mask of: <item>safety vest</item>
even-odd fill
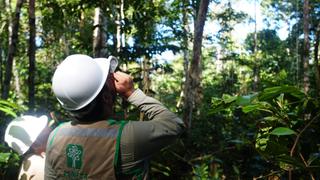
[[[62,124],[59,126],[52,132],[51,137],[48,142],[47,153],[48,162],[50,163],[56,174],[58,179],[75,179],[79,180],[84,179],[107,179],[109,180],[116,179],[117,174],[115,169],[119,169],[119,152],[121,133],[126,121],[119,121],[110,120],[106,121],[102,121],[86,124],[73,124],[70,122]]]

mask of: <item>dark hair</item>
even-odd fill
[[[105,85],[97,96],[93,101],[83,108],[79,110],[73,111],[70,112],[73,117],[74,118],[78,121],[85,122],[90,122],[94,121],[105,120],[109,118],[113,113],[113,107],[115,102],[116,96],[115,92],[112,89],[112,87],[109,88],[108,83],[108,81],[106,81]]]

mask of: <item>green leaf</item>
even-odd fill
[[[228,141],[228,142],[236,144],[244,144],[244,141],[237,139],[232,140]]]
[[[279,128],[275,128],[270,134],[280,136],[289,135],[296,134],[296,132],[289,128],[285,127],[277,127]]]
[[[248,113],[254,111],[259,110],[261,106],[258,104],[254,104],[256,105],[249,105],[242,108],[242,110],[244,113]]]
[[[320,158],[320,153],[314,153],[312,154],[311,154],[307,162],[308,165],[310,166],[312,163],[313,162],[316,160],[319,160]]]
[[[270,128],[268,127],[269,128],[261,129],[265,132],[258,133],[256,139],[255,148],[263,152],[264,150],[265,152],[269,139],[269,134],[268,132]]]
[[[265,121],[276,121],[280,119],[274,116],[268,116],[263,118]]]
[[[304,97],[304,93],[297,88],[293,86],[289,86],[285,85],[283,86],[279,86],[275,87],[267,88],[259,95],[261,97],[258,99],[263,100],[269,100],[274,98],[278,96],[283,93],[288,94],[296,98],[301,99]]]
[[[0,163],[7,163],[10,157],[11,153],[0,153]]]
[[[230,103],[237,100],[238,97],[236,96],[232,96],[225,94],[223,94],[222,99],[225,103]]]
[[[281,155],[274,158],[276,159],[276,160],[280,162],[286,163],[292,165],[296,167],[305,168],[304,164],[298,160],[293,157],[291,157],[287,155]]]
[[[14,117],[17,117],[16,113],[10,109],[5,107],[0,107],[0,111],[5,112],[5,113],[10,115]]]
[[[264,111],[273,113],[269,110],[268,106],[269,107],[271,106],[269,103],[265,102],[259,102],[256,104],[248,105],[243,107],[242,110],[244,113],[248,113],[252,111]]]
[[[240,171],[238,167],[234,165],[232,166],[234,171],[237,175],[240,175]]]
[[[252,96],[248,96],[250,95],[246,96],[238,96],[236,102],[237,104],[241,106],[245,105],[249,105],[251,102]]]

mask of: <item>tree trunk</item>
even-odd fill
[[[185,75],[184,73],[185,80],[181,86],[181,91],[179,100],[176,106],[178,108],[180,108],[183,99],[186,92],[184,92],[186,86],[189,78],[188,72],[189,64],[189,40],[188,36],[190,31],[188,17],[188,0],[183,0],[182,5],[182,11],[183,15],[182,19],[183,25],[183,39],[182,43],[183,53],[183,64]]]
[[[35,0],[29,0],[29,35],[29,47],[28,51],[29,61],[29,73],[28,82],[29,90],[28,94],[29,102],[29,110],[32,111],[34,110],[35,104],[35,83],[34,81],[36,68],[35,65],[35,53],[36,49],[35,38],[36,33],[35,14]]]
[[[2,48],[2,44],[0,44],[0,93],[2,90],[3,84],[3,80],[2,82],[3,76],[2,77],[3,74],[3,68],[2,70],[3,63],[2,50],[3,52]]]
[[[2,67],[3,63],[3,57],[2,55],[3,51],[2,46],[3,48],[3,41],[1,38],[0,43],[0,93],[2,90],[3,85],[2,80],[3,75],[2,77],[3,71]],[[5,3],[5,1],[1,1],[0,4],[1,2],[1,7],[2,7],[6,8]],[[0,28],[0,34],[3,34],[3,29],[5,28],[1,27]],[[2,14],[4,14],[3,11],[0,11],[0,18],[2,17]],[[0,19],[0,21],[2,21],[2,19]]]
[[[94,57],[103,57],[103,52],[102,54],[104,40],[103,29],[103,22],[102,18],[101,9],[102,8],[98,7],[96,8],[95,9],[94,24],[93,41],[93,51]]]
[[[315,41],[314,48],[314,66],[315,70],[316,84],[316,93],[317,91],[316,96],[319,97],[320,97],[320,75],[318,59],[319,53],[318,55],[319,49],[320,33],[320,25],[319,23],[316,29]]]
[[[143,88],[142,88],[144,93],[148,95],[149,94],[150,84],[150,80],[149,76],[150,72],[149,74],[150,68],[149,59],[146,57],[144,57],[143,60],[142,74],[143,80]],[[140,121],[143,121],[144,119],[144,114],[142,111],[140,114]]]
[[[256,0],[254,2],[255,21],[254,24],[255,25],[254,32],[254,48],[253,52],[254,60],[254,65],[253,72],[254,78],[253,87],[253,91],[257,91],[259,86],[260,78],[260,74],[259,63],[257,57],[257,24],[256,7]]]
[[[303,24],[304,40],[304,44],[302,57],[303,63],[303,83],[304,91],[306,94],[308,93],[310,84],[309,79],[309,51],[310,47],[309,36],[309,0],[304,0],[303,11]]]
[[[123,31],[122,25],[123,25],[122,23],[125,18],[124,9],[124,0],[121,0],[120,9],[120,16],[121,22],[120,20],[121,27],[120,31],[121,37],[121,46],[122,48],[125,47],[125,33]]]
[[[122,22],[124,18],[124,0],[120,0],[119,2],[120,4],[115,6],[116,22],[115,20],[116,28],[116,36],[115,40],[117,57],[120,59],[121,59],[121,51],[122,49],[125,45],[125,37],[123,31]],[[122,98],[121,105],[121,107],[123,111],[123,119],[127,119],[129,114],[128,109],[129,105],[128,101],[124,98]],[[123,71],[127,71],[127,64],[125,63],[123,63],[122,68]],[[140,116],[143,120],[143,116],[141,113]]]
[[[85,10],[81,5],[80,12],[79,26],[80,32],[80,36],[82,39],[85,35],[84,29],[85,25],[85,12],[84,12]]]
[[[189,78],[187,84],[187,86],[185,86],[185,92],[186,92],[185,96],[184,111],[183,118],[185,123],[189,128],[191,127],[192,113],[193,112],[195,107],[200,104],[201,98],[201,94],[199,93],[201,89],[200,84],[201,86],[201,50],[202,44],[203,30],[205,23],[207,13],[209,4],[209,0],[201,0],[195,23],[194,37],[193,52],[193,57],[189,71]]]
[[[14,90],[18,99],[23,99],[24,97],[24,93],[23,95],[21,87],[20,78],[19,71],[17,65],[17,61],[15,60],[13,60],[13,70],[14,80],[13,78],[14,82]]]
[[[16,48],[18,43],[18,33],[19,29],[20,13],[24,0],[17,0],[15,12],[14,16],[12,20],[12,25],[10,30],[9,31],[10,36],[11,34],[9,41],[8,55],[7,56],[6,69],[4,83],[3,87],[2,96],[3,99],[7,99],[9,94],[10,88],[10,84],[12,76],[12,72],[13,60],[16,52]]]
[[[115,22],[116,26],[116,48],[117,56],[119,57],[121,49],[122,44],[120,43],[122,43],[121,38],[122,38],[121,31],[122,28],[121,25],[122,18],[121,11],[123,11],[123,7],[122,2],[123,4],[122,0],[121,0],[119,5],[115,5],[116,18]]]

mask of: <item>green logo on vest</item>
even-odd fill
[[[83,149],[83,147],[79,145],[73,144],[68,144],[66,150],[67,161],[67,165],[69,168],[80,169],[82,165]]]

